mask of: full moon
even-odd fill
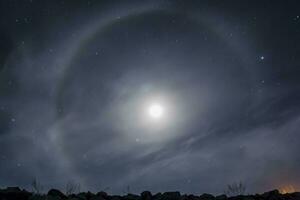
[[[159,104],[153,104],[149,106],[148,111],[149,116],[154,119],[158,119],[162,117],[164,113],[164,108]]]

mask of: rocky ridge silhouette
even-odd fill
[[[227,195],[220,195],[216,196],[209,194],[203,194],[199,196],[190,194],[180,194],[180,192],[169,192],[152,194],[151,192],[147,191],[142,192],[140,195],[132,194],[122,195],[110,195],[103,191],[96,193],[86,192],[82,192],[77,194],[73,194],[67,195],[62,192],[58,190],[54,189],[49,190],[47,194],[38,194],[21,189],[17,187],[9,187],[5,189],[0,189],[0,200],[300,200],[300,192],[289,193],[287,194],[282,194],[277,190],[270,191],[262,194],[248,195],[241,195],[230,197],[225,196]]]

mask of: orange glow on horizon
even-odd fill
[[[281,187],[279,190],[280,193],[283,194],[293,193],[297,191],[295,189],[292,185],[288,185],[288,186]]]

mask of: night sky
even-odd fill
[[[130,188],[130,192],[138,193],[145,190],[159,192],[179,190],[183,193],[207,193],[220,194],[226,189],[226,185],[240,181],[246,185],[248,192],[260,192],[289,185],[300,190],[300,1],[278,0],[225,1],[219,0],[196,1],[190,0],[132,1],[60,0],[0,0],[0,187],[17,186],[29,189],[32,181],[36,179],[46,188],[64,188],[67,182],[79,183],[82,190],[98,191],[104,189],[110,193],[122,194]]]

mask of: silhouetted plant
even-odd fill
[[[102,191],[106,192],[110,190],[111,188],[107,186],[108,187],[103,188]]]
[[[69,181],[66,185],[65,192],[66,195],[74,194],[76,193],[80,193],[80,184],[77,184],[73,182]]]
[[[41,194],[44,188],[40,182],[38,182],[38,181],[35,177],[31,184],[32,190],[33,193],[37,194]]]
[[[123,193],[126,194],[130,194],[130,186],[128,185],[124,191],[123,189]]]
[[[228,185],[226,191],[224,192],[227,196],[231,196],[244,195],[246,191],[246,187],[241,181],[238,183],[236,182]]]
[[[112,189],[110,188],[112,187],[108,187],[110,186],[103,187],[101,182],[99,182],[99,186],[97,187],[101,190],[100,191],[107,192]]]

